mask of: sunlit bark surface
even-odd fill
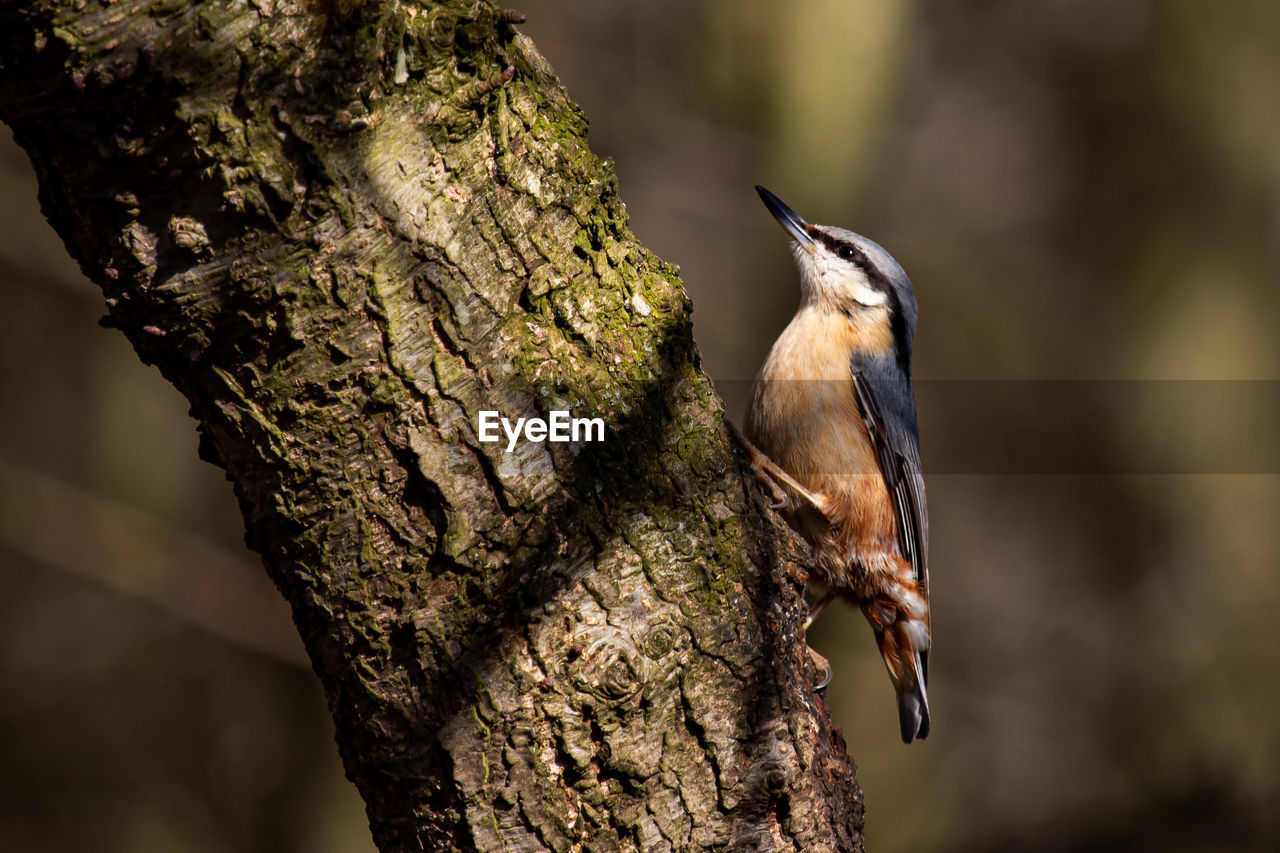
[[[861,850],[862,806],[851,763],[810,687],[799,629],[803,606],[797,574],[745,485],[713,389],[698,367],[687,300],[675,269],[648,253],[631,235],[611,167],[586,149],[584,119],[510,15],[475,0],[422,5],[384,3],[9,3],[0,5],[0,113],[38,169],[43,209],[108,304],[108,320],[188,398],[201,429],[203,455],[225,468],[241,503],[249,542],[289,603],[334,715],[346,771],[363,796],[381,850]],[[489,409],[513,420],[563,410],[607,423],[603,442],[480,442],[478,414]]]

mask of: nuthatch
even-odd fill
[[[797,313],[774,344],[754,384],[746,417],[744,446],[754,470],[770,488],[785,519],[809,541],[817,563],[809,578],[825,590],[811,612],[805,628],[836,595],[861,609],[870,622],[897,695],[902,738],[906,744],[929,733],[926,681],[930,638],[927,561],[927,516],[910,371],[911,348],[918,310],[911,283],[901,266],[877,243],[847,230],[807,223],[767,189],[755,187],[763,201],[790,236],[800,274],[801,300]],[[811,653],[829,677],[830,667],[818,654]]]

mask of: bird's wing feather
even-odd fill
[[[916,580],[927,600],[928,590],[928,521],[924,484],[919,453],[917,420],[910,380],[897,371],[888,369],[890,365],[884,356],[862,357],[856,354],[850,364],[858,405],[870,439],[876,450],[882,474],[893,501],[899,529],[899,548],[914,570]]]

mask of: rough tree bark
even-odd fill
[[[851,763],[813,690],[799,629],[804,599],[785,541],[745,481],[690,335],[690,306],[674,269],[645,250],[630,233],[612,169],[585,147],[585,120],[510,15],[480,0],[435,3],[142,0],[0,3],[0,112],[37,167],[43,209],[109,305],[107,319],[190,400],[205,456],[225,468],[243,509],[248,539],[290,605],[329,702],[346,771],[363,796],[380,850],[860,850],[863,810]],[[488,408],[514,419],[564,409],[608,422],[606,441],[573,445],[477,441],[477,413]]]

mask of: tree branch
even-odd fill
[[[687,299],[674,269],[647,252],[630,232],[612,168],[587,150],[585,120],[509,14],[477,0],[424,4],[365,2],[78,2],[0,3],[0,113],[37,166],[42,207],[87,275],[104,290],[112,324],[189,399],[202,433],[202,455],[227,469],[246,520],[247,539],[288,601],[334,716],[345,769],[363,795],[380,850],[861,849],[862,804],[850,761],[811,688],[802,638],[803,591],[782,534],[745,486],[712,386],[698,368]],[[476,424],[483,409],[514,419],[565,410],[608,423],[603,443],[480,442]]]

